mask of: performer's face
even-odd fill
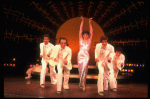
[[[47,45],[49,42],[49,38],[48,37],[44,37],[44,39],[43,40],[45,45]]]
[[[108,42],[106,41],[108,40],[102,40],[102,46],[105,48],[106,47]]]
[[[65,39],[61,39],[60,43],[61,47],[62,48],[66,48],[64,47],[68,44],[67,43]]]
[[[86,34],[82,35],[84,40],[87,40],[89,37],[89,35],[85,33]]]
[[[116,51],[116,55],[118,58],[121,54],[121,52],[120,51]]]

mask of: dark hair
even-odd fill
[[[83,29],[82,35],[86,34],[90,35],[89,32],[90,31],[84,30]]]
[[[42,37],[45,38],[43,37],[48,37],[49,39],[49,35],[47,34],[46,34]]]
[[[61,41],[62,40],[66,40],[66,44],[68,44],[68,42],[66,38],[63,37],[59,39],[59,44]]]
[[[102,40],[107,40],[108,42],[108,37],[107,36],[103,36],[100,38],[100,42],[102,42]]]
[[[117,47],[116,50],[117,51],[121,52],[122,54],[122,48],[121,47]]]

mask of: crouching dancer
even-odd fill
[[[71,59],[72,55],[72,51],[67,45],[66,47],[67,43],[67,39],[65,38],[60,38],[59,43],[59,45],[55,45],[54,52],[54,60],[57,61],[57,68],[58,72],[57,77],[57,94],[60,94],[61,93],[62,81],[63,74],[62,73],[64,68],[64,80],[63,85],[64,89],[69,89],[68,81],[69,81],[70,70],[72,69]]]
[[[116,53],[112,53],[112,57],[113,57],[112,61],[114,74],[116,87],[117,89],[117,79],[116,81],[117,77],[119,70],[121,71],[123,67],[124,69],[125,57],[122,53],[122,49],[123,48],[119,47],[116,49]]]
[[[102,36],[100,40],[100,44],[99,42],[96,46],[95,53],[95,61],[97,62],[99,71],[98,78],[97,87],[98,85],[98,94],[102,96],[104,95],[103,92],[103,79],[105,79],[104,76],[104,74],[107,75],[107,79],[109,79],[109,81],[111,89],[114,89],[115,88],[115,84],[113,79],[114,79],[112,66],[111,63],[112,57],[109,56],[111,55],[109,54],[114,53],[114,47],[106,42],[108,41],[108,37],[106,36]]]

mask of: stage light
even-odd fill
[[[6,63],[4,63],[4,66],[6,66]]]
[[[127,65],[130,66],[131,66],[131,64]]]
[[[128,66],[128,63],[125,65]]]
[[[125,69],[123,70],[126,72],[129,70]]]
[[[131,72],[133,72],[133,69],[131,69]]]
[[[124,73],[121,74],[124,76]]]
[[[134,64],[131,64],[131,66],[134,66]]]
[[[39,59],[36,60],[39,61]]]
[[[141,67],[142,67],[141,63],[140,66]]]
[[[133,65],[136,66],[136,64]]]
[[[142,67],[146,66],[144,65],[143,63]]]
[[[13,58],[13,62],[14,61],[17,59]]]
[[[126,76],[128,73],[125,73]]]
[[[9,65],[12,66],[12,64]]]
[[[130,76],[130,73],[128,73],[128,76]]]
[[[15,67],[15,64],[13,64],[13,67]]]
[[[124,69],[122,69],[122,72],[124,72]]]
[[[29,66],[32,67],[32,65]]]
[[[138,63],[136,66],[138,67]]]
[[[130,72],[130,69],[128,69],[128,72]]]
[[[7,66],[9,66],[8,63]]]

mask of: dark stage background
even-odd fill
[[[101,27],[104,32],[104,34],[108,36],[110,42],[114,47],[121,46],[123,49],[123,53],[126,57],[126,63],[135,64],[144,64],[143,68],[137,67],[139,68],[134,68],[134,71],[131,80],[138,82],[147,82],[148,66],[148,24],[148,1],[142,1],[109,1],[111,2],[103,1],[66,1],[68,2],[60,1],[62,2],[50,1],[41,2],[35,1],[21,1],[17,2],[11,1],[5,1],[3,4],[3,29],[4,37],[3,42],[4,54],[4,59],[3,63],[4,63],[3,71],[4,76],[16,75],[20,75],[25,76],[25,73],[30,66],[30,64],[37,64],[35,63],[41,64],[39,54],[40,52],[39,45],[42,41],[42,36],[47,33],[50,35],[50,42],[55,45],[56,38],[57,32],[60,27],[64,23],[68,20],[73,18],[82,16],[88,18],[92,17],[95,22]],[[128,65],[124,67],[129,68]],[[73,64],[77,64],[74,61]],[[95,65],[94,63],[90,65]]]

